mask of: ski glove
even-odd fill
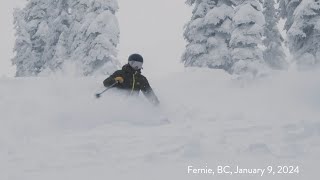
[[[124,80],[122,77],[118,77],[114,78],[115,81],[121,84],[122,82],[123,84]]]

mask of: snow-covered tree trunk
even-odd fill
[[[282,2],[282,11],[286,12],[287,21],[286,26],[288,37],[288,42],[290,51],[293,56],[293,60],[295,61],[299,68],[307,69],[316,66],[320,66],[320,1],[316,0],[296,0],[294,1],[286,1]]]
[[[218,69],[223,69],[229,71],[232,65],[232,62],[229,49],[229,43],[231,34],[232,26],[232,17],[234,12],[231,1],[227,0],[188,0],[187,4],[191,5],[195,5],[193,12],[193,15],[190,22],[186,26],[184,34],[185,39],[189,42],[184,53],[182,59],[186,67],[206,67]]]
[[[118,5],[116,0],[70,0],[71,10],[72,11],[71,15],[74,20],[71,25],[69,42],[70,44],[70,60],[80,68],[82,75],[91,75],[97,73],[109,74],[116,70],[120,64],[116,58],[117,54],[117,50],[116,48],[119,42],[119,33],[120,35],[119,26],[115,14],[118,9]]]
[[[247,74],[255,76],[259,75],[265,72],[267,68],[266,64],[263,58],[263,52],[260,47],[262,44],[263,27],[265,23],[265,19],[263,15],[261,5],[258,0],[245,0],[243,1],[236,1],[238,2],[233,20],[235,26],[231,36],[230,44],[232,49],[232,58],[235,63],[233,64],[232,71],[235,74],[240,74],[242,75]]]
[[[266,63],[273,69],[277,69],[279,70],[287,68],[288,64],[286,60],[284,59],[286,58],[283,47],[282,46],[283,39],[281,35],[277,26],[277,25],[279,21],[279,16],[277,11],[275,8],[275,1],[273,0],[264,0],[264,4],[263,5],[264,9],[263,13],[265,17],[266,23],[264,27],[264,32],[265,40],[264,38],[263,43],[266,47],[266,48],[263,53],[263,56]]]

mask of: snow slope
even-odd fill
[[[127,98],[112,90],[98,100],[94,98],[94,93],[103,89],[101,82],[105,77],[91,78],[64,78],[60,77],[42,78],[0,78],[0,180],[49,180],[66,179],[70,180],[141,179],[285,179],[317,179],[317,165],[320,158],[320,72],[290,73],[278,74],[264,79],[252,81],[237,80],[219,71],[190,69],[183,72],[173,73],[164,77],[148,77],[161,102],[159,109],[152,108],[143,96],[136,98]],[[224,175],[188,174],[187,167],[192,166],[199,168],[207,167],[215,169],[217,165],[241,166],[255,168],[260,168],[268,166],[286,165],[299,166],[300,174],[252,175]],[[169,118],[170,124],[161,120]]]

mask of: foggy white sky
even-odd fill
[[[119,50],[120,48],[120,58],[124,61],[127,59],[127,55],[133,52],[139,52],[145,57],[144,71],[148,74],[152,73],[171,72],[176,71],[184,66],[179,62],[185,46],[185,42],[183,38],[183,26],[191,18],[191,8],[184,4],[185,0],[136,0],[132,1],[128,0],[118,0],[120,8],[118,15],[120,26],[121,36]]]
[[[144,56],[145,60],[144,72],[148,74],[152,73],[157,74],[162,74],[168,72],[173,72],[182,69],[183,65],[179,61],[185,47],[185,42],[183,39],[183,25],[190,19],[191,13],[191,9],[184,4],[185,0],[137,0],[133,1],[129,0],[118,0],[120,8],[120,10],[117,15],[119,21],[121,34],[119,49],[119,57],[122,63],[125,63],[129,54],[138,52]],[[14,37],[12,12],[14,7],[22,7],[25,1],[26,0],[12,0],[8,1],[0,1],[0,21],[1,27],[0,40],[1,38],[0,47],[0,78],[2,75],[13,76],[14,74],[14,69],[11,65],[11,61],[10,60],[13,55],[12,50],[14,42]]]

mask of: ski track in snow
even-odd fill
[[[191,165],[200,167],[222,165],[259,167],[270,165],[299,165],[302,170],[300,175],[284,175],[272,176],[272,179],[301,179],[318,177],[316,166],[320,150],[320,85],[319,72],[278,74],[261,80],[250,81],[236,80],[221,72],[208,70],[204,72],[193,71],[170,74],[166,77],[149,79],[162,104],[159,108],[152,107],[143,96],[136,98],[127,98],[114,91],[107,92],[99,99],[94,99],[94,93],[103,89],[101,83],[104,77],[92,78],[4,78],[0,79],[0,112],[1,116],[0,137],[0,179],[16,180],[87,179],[138,179],[138,177],[158,179],[213,179],[211,175],[187,175],[187,166]],[[220,176],[219,179],[270,179],[270,176],[261,177],[253,176]]]

